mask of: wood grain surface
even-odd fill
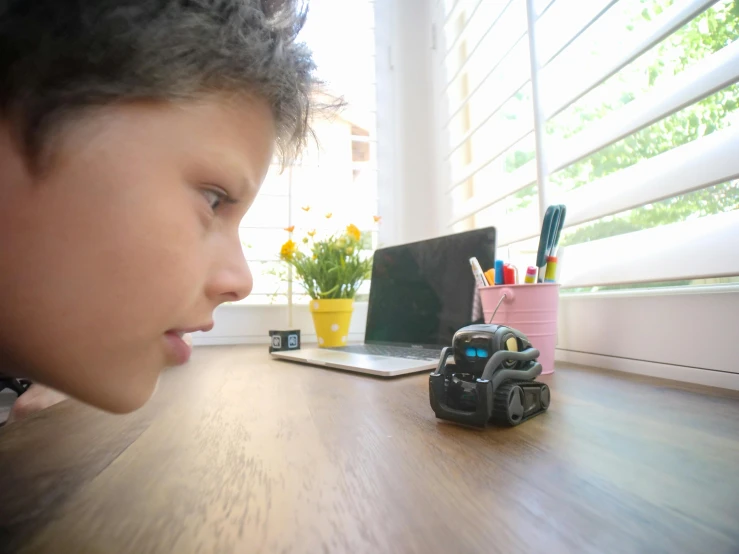
[[[451,552],[456,553],[739,553],[739,397],[737,393],[584,368],[559,366],[555,375],[542,378],[553,388],[550,411],[513,429],[469,429],[435,419],[428,400],[428,374],[387,380],[270,360],[265,347],[199,347],[189,365],[166,373],[152,402],[134,414],[112,417],[69,400],[0,431],[0,552],[149,553],[415,553]]]

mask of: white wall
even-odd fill
[[[688,287],[665,290],[625,291],[566,296],[560,298],[560,308],[557,359],[577,363],[739,390],[739,365],[736,357],[739,338],[739,287]]]
[[[378,82],[378,159],[380,183],[380,212],[383,217],[380,239],[382,245],[402,243],[438,236],[443,226],[441,207],[445,196],[440,190],[441,184],[438,174],[436,111],[439,107],[435,102],[432,67],[434,62],[432,43],[433,4],[427,0],[378,0],[376,4]]]

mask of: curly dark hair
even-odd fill
[[[307,17],[307,1],[287,0],[0,0],[0,115],[11,123],[32,166],[46,150],[49,134],[72,115],[85,108],[136,100],[167,100],[190,99],[217,92],[256,94],[269,102],[277,127],[277,146],[284,164],[301,150],[310,131],[311,95],[318,83],[310,49],[295,40]]]

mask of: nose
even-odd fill
[[[238,237],[234,240],[229,240],[227,246],[220,252],[216,258],[213,270],[207,284],[206,294],[218,304],[238,301],[245,298],[251,293],[253,286],[253,278],[239,241]]]

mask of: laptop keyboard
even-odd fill
[[[383,356],[406,359],[436,361],[440,359],[440,351],[429,349],[423,349],[367,344],[353,345],[333,349],[335,350],[352,353]]]

